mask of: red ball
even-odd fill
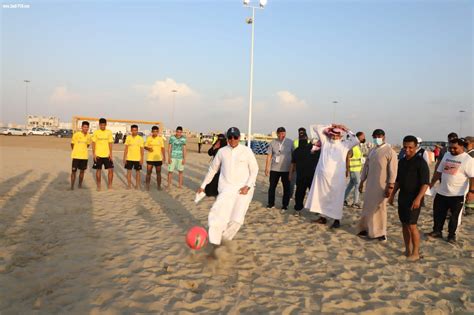
[[[204,228],[197,226],[195,226],[190,229],[187,233],[186,238],[186,242],[187,244],[191,249],[198,250],[205,246],[207,243],[208,234],[206,230]]]

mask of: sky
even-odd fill
[[[71,121],[72,115],[163,121],[167,127],[181,126],[196,131],[224,130],[233,125],[246,132],[248,123],[251,26],[244,21],[252,12],[239,1],[159,1],[3,1],[1,11],[1,121],[22,123],[26,114],[59,116],[62,121]],[[400,143],[403,136],[413,134],[427,140],[443,140],[450,131],[473,135],[474,74],[474,1],[384,1],[328,1],[269,0],[265,9],[256,11],[254,65],[253,132],[270,133],[280,126],[287,127],[289,137],[295,137],[297,128],[314,124],[341,123],[356,131],[370,133],[377,128],[385,129],[389,142]],[[29,8],[5,8],[12,3],[28,4]],[[27,108],[25,80],[29,80]]]

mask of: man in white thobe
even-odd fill
[[[255,157],[251,149],[245,146],[239,144],[240,140],[240,132],[237,128],[233,127],[227,131],[228,146],[220,149],[210,165],[209,170],[201,186],[197,192],[199,193],[203,192],[207,184],[211,182],[215,174],[220,170],[218,189],[218,196],[211,209],[208,217],[209,231],[209,240],[212,245],[220,245],[222,240],[232,240],[244,222],[245,216],[254,193],[256,180],[258,172],[258,165]]]
[[[346,168],[346,160],[347,154],[355,145],[359,144],[358,138],[343,125],[331,124],[333,125],[315,125],[311,126],[311,131],[315,133],[320,140],[321,144],[321,153],[309,194],[305,206],[312,212],[321,213],[321,217],[315,223],[326,224],[327,220],[325,216],[334,219],[332,228],[339,228],[342,217],[342,213],[346,183],[346,178],[345,174]],[[342,138],[344,131],[347,135],[346,139]]]

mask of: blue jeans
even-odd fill
[[[353,203],[355,204],[359,204],[360,193],[359,192],[359,187],[361,179],[361,173],[359,172],[350,172],[349,181],[349,182],[345,191],[345,195],[344,200],[347,201],[347,199],[352,189],[354,188],[354,199]]]

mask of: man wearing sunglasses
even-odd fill
[[[218,151],[211,164],[203,182],[197,193],[204,192],[206,185],[210,183],[216,173],[220,170],[218,189],[219,193],[211,209],[208,217],[209,233],[209,239],[210,243],[216,246],[220,245],[223,240],[232,240],[244,222],[245,216],[254,193],[254,189],[258,172],[258,165],[255,157],[251,149],[240,144],[240,132],[238,128],[232,127],[226,133],[228,145]]]

